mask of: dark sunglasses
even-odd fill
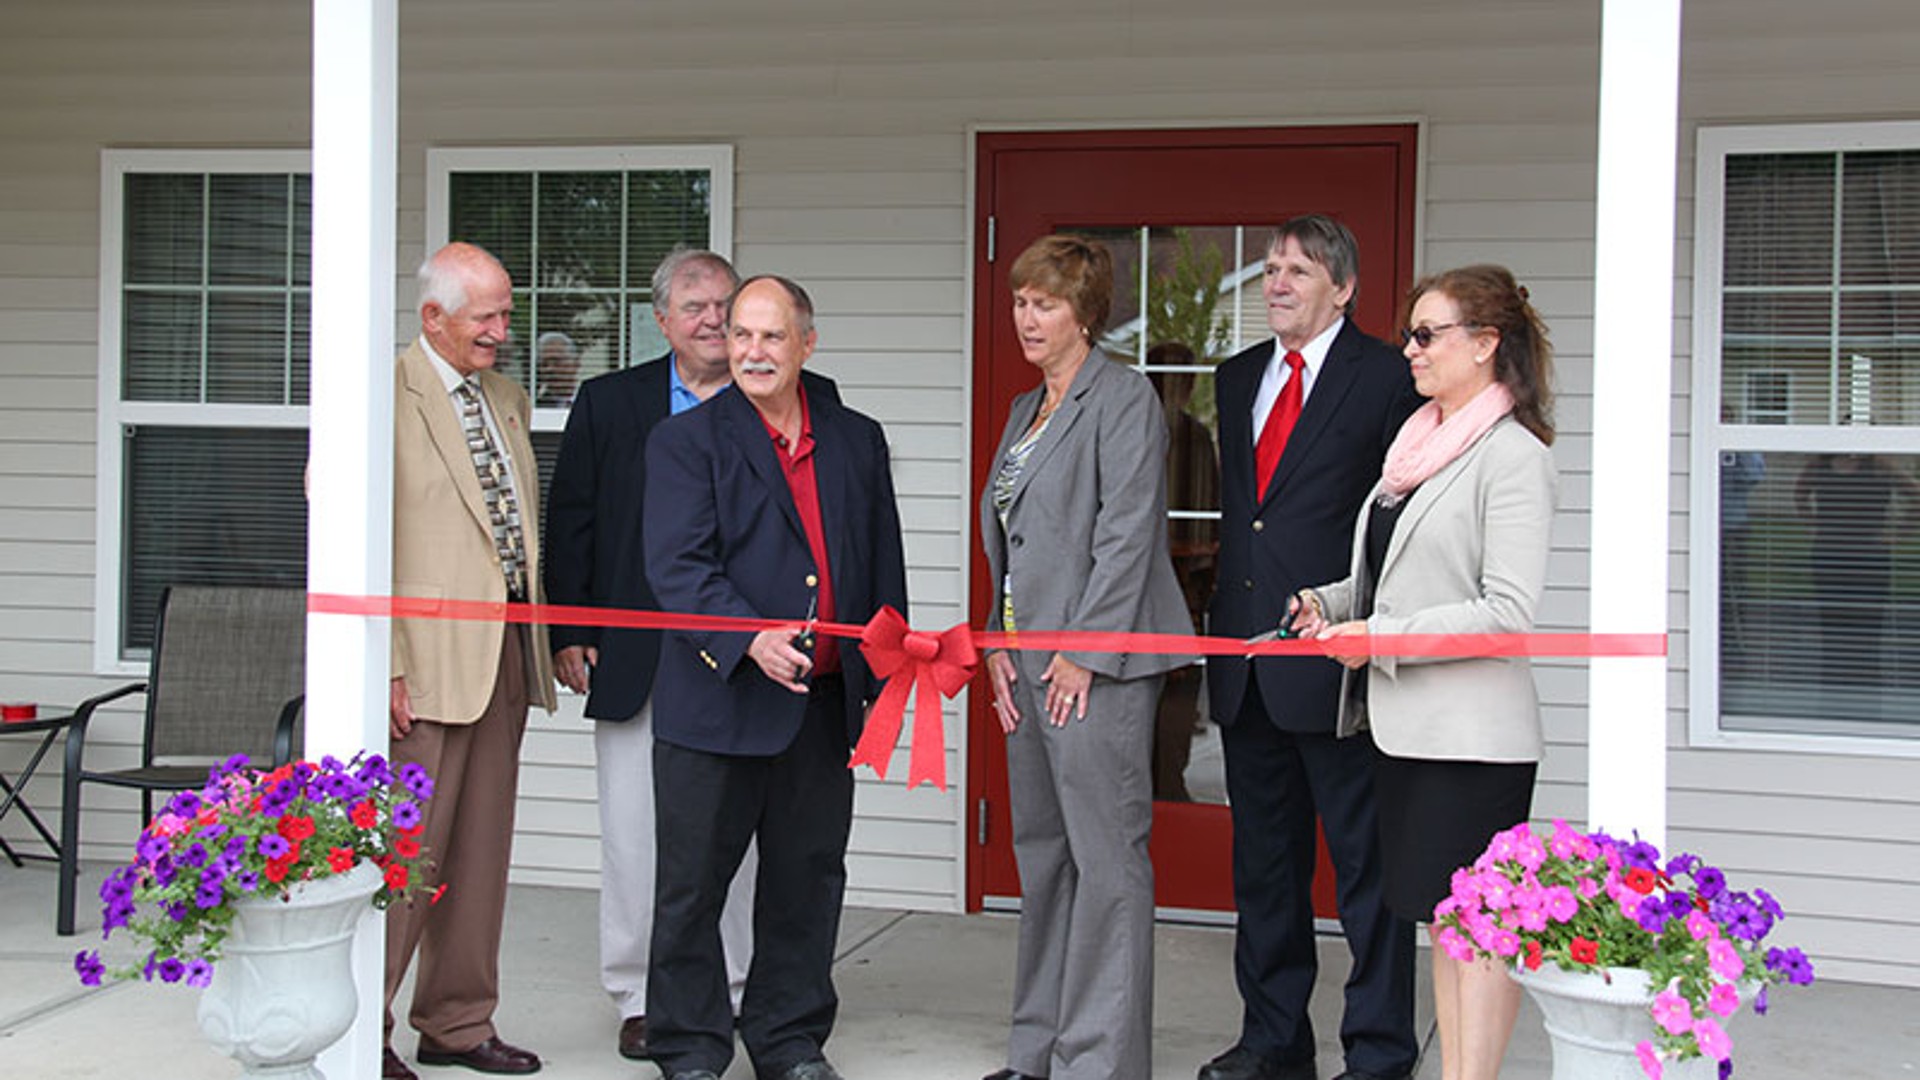
[[[1399,333],[1403,346],[1410,342],[1416,342],[1423,349],[1430,347],[1435,338],[1445,331],[1454,328],[1472,329],[1479,325],[1467,322],[1457,322],[1404,329]]]

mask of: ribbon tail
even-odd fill
[[[913,681],[909,676],[901,675],[890,679],[870,709],[861,736],[849,762],[849,769],[864,764],[873,768],[878,778],[885,779],[892,752],[898,741],[904,720],[904,710]]]
[[[916,680],[915,713],[910,745],[908,790],[924,781],[932,783],[942,791],[946,790],[944,731],[940,692],[931,676]]]

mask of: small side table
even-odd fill
[[[72,720],[72,714],[18,722],[0,722],[0,737],[13,736],[41,735],[40,743],[17,776],[10,779],[0,772],[0,793],[4,793],[4,799],[0,801],[0,822],[16,809],[22,812],[51,851],[51,855],[17,852],[4,838],[0,838],[0,850],[15,867],[21,867],[23,858],[58,862],[61,844],[25,799],[24,790],[42,762]]]

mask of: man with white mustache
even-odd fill
[[[644,571],[645,445],[656,425],[727,390],[731,380],[725,304],[739,281],[730,263],[718,253],[676,246],[656,267],[652,280],[654,316],[671,349],[663,356],[584,382],[573,404],[550,484],[547,524],[546,588],[554,604],[650,611],[659,608]],[[621,1019],[615,1048],[630,1060],[648,1057],[646,1008],[653,916],[656,832],[652,775],[654,711],[650,700],[661,643],[660,631],[556,625],[551,630],[556,675],[564,686],[588,696],[585,712],[593,727],[600,826],[600,977]],[[750,847],[729,893],[720,923],[732,1007],[738,1012],[751,952],[751,905],[758,858]],[[839,400],[831,379],[805,373],[807,392]]]
[[[884,605],[906,612],[904,557],[884,434],[878,424],[803,383],[801,370],[816,344],[811,300],[800,286],[782,277],[757,277],[737,288],[727,305],[733,391],[658,424],[646,447],[645,564],[663,611],[782,620],[787,624],[758,632],[675,631],[665,635],[654,685],[654,778],[658,831],[658,869],[647,1005],[649,1050],[668,1080],[717,1080],[733,1058],[735,1032],[718,925],[728,883],[751,841],[760,852],[752,921],[757,941],[736,1026],[760,1080],[841,1080],[822,1051],[838,1011],[831,970],[844,889],[854,783],[847,761],[880,685],[854,645],[814,634],[814,622],[865,623]]]
[[[530,703],[554,709],[553,677],[545,627],[492,620],[394,619],[392,632],[390,732],[393,765],[418,764],[435,780],[421,839],[432,863],[413,900],[388,908],[385,975],[386,1037],[382,1073],[384,1080],[413,1080],[415,1073],[392,1047],[393,1002],[416,949],[420,955],[409,1022],[420,1033],[418,1061],[432,1065],[459,1065],[486,1073],[525,1074],[540,1070],[538,1055],[500,1040],[491,1020],[499,997],[498,957],[512,839],[519,750]],[[475,245],[454,242],[429,257],[419,271],[421,336],[396,360],[394,418],[393,594],[435,599],[541,603],[538,471],[528,431],[530,408],[526,391],[493,368],[509,339],[513,306],[510,276],[494,257]]]

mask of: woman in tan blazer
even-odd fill
[[[1530,632],[1544,582],[1557,479],[1550,452],[1550,349],[1541,320],[1507,269],[1481,264],[1430,276],[1414,286],[1405,349],[1417,391],[1431,400],[1407,420],[1388,454],[1383,473],[1356,524],[1350,577],[1300,593],[1294,600],[1295,624],[1303,636],[1520,633]],[[1339,733],[1369,729],[1383,754],[1375,773],[1387,907],[1408,920],[1431,922],[1434,907],[1449,893],[1452,869],[1473,862],[1496,832],[1527,820],[1542,740],[1536,689],[1525,657],[1449,657],[1345,656]],[[1519,1004],[1519,989],[1492,963],[1463,964],[1433,949],[1436,1015],[1446,1080],[1491,1080],[1496,1076]]]

